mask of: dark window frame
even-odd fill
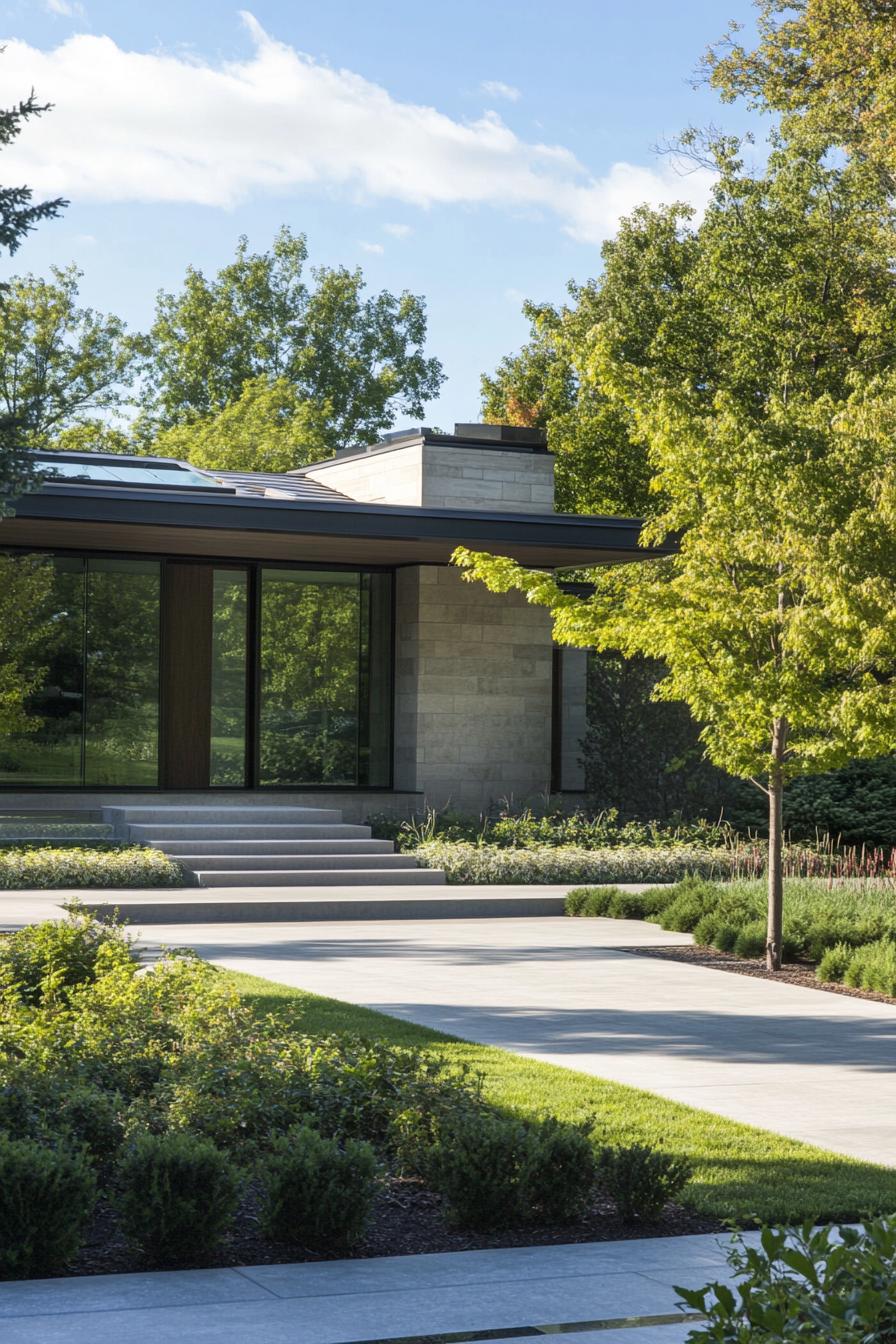
[[[217,568],[247,571],[248,578],[248,610],[247,627],[248,649],[246,687],[246,774],[243,786],[210,784],[192,789],[177,789],[178,793],[325,793],[339,795],[394,792],[394,782],[396,661],[395,656],[396,613],[395,608],[395,567],[382,565],[346,565],[224,556],[179,555],[176,551],[160,553],[142,551],[0,545],[0,554],[29,555],[78,559],[85,563],[91,559],[151,560],[159,562],[164,587],[164,571],[167,563],[206,565]],[[388,785],[353,784],[259,784],[259,729],[261,653],[260,642],[260,577],[262,568],[301,571],[354,573],[362,577],[371,573],[389,575],[390,644],[388,702]],[[0,795],[15,793],[106,793],[115,794],[172,792],[163,782],[152,785],[95,785],[81,784],[55,785],[0,782]],[[160,763],[164,759],[162,739],[164,716],[160,713],[158,757]],[[158,673],[161,681],[163,650],[160,638]]]

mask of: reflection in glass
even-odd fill
[[[246,710],[248,574],[244,571],[215,569],[213,582],[211,690],[211,728],[210,783],[215,786],[243,787],[246,782]]]
[[[156,785],[158,781],[160,567],[158,562],[115,559],[88,559],[87,574],[85,750],[84,784],[92,785]]]
[[[259,711],[259,783],[288,785],[315,784],[349,785],[358,783],[359,707],[359,664],[361,621],[361,576],[357,573],[329,573],[265,568],[261,573],[261,611]]]
[[[84,561],[80,559],[1,556],[0,561],[3,625],[0,635],[0,690],[9,701],[11,722],[0,743],[0,781],[7,784],[56,786],[82,782],[82,713],[83,707]]]
[[[360,739],[359,784],[373,788],[388,788],[391,783],[392,695],[392,650],[391,575],[384,573],[367,573],[362,576],[363,611],[361,658],[362,682],[362,721]]]

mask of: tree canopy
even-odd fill
[[[504,358],[493,375],[482,378],[483,412],[488,421],[534,425],[548,428],[552,450],[557,454],[556,503],[560,511],[642,516],[652,507],[647,446],[629,417],[604,386],[593,352],[604,324],[611,322],[634,361],[661,363],[673,377],[679,369],[680,350],[662,342],[661,331],[665,315],[675,300],[696,256],[694,238],[685,226],[692,214],[684,205],[665,210],[638,209],[620,224],[617,236],[602,246],[603,269],[599,279],[569,286],[570,304],[560,306],[527,304],[524,310],[532,324],[532,339],[517,355]]]
[[[399,413],[418,418],[443,381],[440,362],[425,355],[426,321],[424,300],[409,293],[364,295],[365,283],[361,269],[307,267],[307,239],[283,227],[266,253],[251,253],[246,237],[240,240],[235,259],[212,279],[191,267],[179,294],[160,293],[145,362],[145,410],[137,431],[146,440],[174,426],[198,426],[199,448],[217,416],[246,399],[236,419],[252,414],[257,424],[265,405],[272,413],[275,439],[286,399],[299,408],[327,455],[340,447],[374,442]],[[260,380],[266,380],[272,390],[266,400]],[[240,463],[250,466],[244,445]]]
[[[594,595],[584,599],[563,592],[555,581],[501,558],[458,552],[467,574],[500,591],[516,587],[554,612],[556,637],[564,642],[662,658],[668,670],[656,694],[685,702],[700,723],[709,759],[731,773],[760,780],[768,790],[771,846],[769,961],[779,965],[781,801],[785,779],[888,751],[896,733],[896,498],[896,351],[890,337],[896,317],[896,237],[892,205],[861,161],[832,166],[821,151],[777,143],[762,174],[746,173],[733,142],[718,138],[710,146],[720,177],[703,222],[690,232],[695,254],[646,351],[632,345],[625,321],[607,316],[594,334],[590,363],[605,393],[645,446],[658,508],[643,530],[645,543],[677,540],[677,550],[667,558],[593,573]]]
[[[711,82],[728,101],[743,95],[753,106],[783,114],[783,132],[789,139],[839,145],[861,157],[882,174],[890,191],[896,190],[896,12],[892,0],[757,0],[759,42],[751,51],[738,39],[739,25],[734,25],[726,38],[708,52],[705,64]]]
[[[64,443],[57,442],[61,433],[86,424],[91,430],[83,447],[92,446],[97,437],[107,447],[108,416],[126,405],[126,385],[131,381],[139,342],[128,335],[120,319],[78,306],[78,285],[81,273],[73,265],[64,270],[52,267],[50,280],[28,275],[11,279],[0,301],[0,414],[19,425],[23,444],[29,447],[77,447],[77,434]]]

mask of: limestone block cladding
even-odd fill
[[[418,441],[344,458],[338,457],[304,470],[303,474],[361,502],[495,512],[550,513],[554,505],[554,460],[553,455],[484,447],[466,448]]]
[[[494,595],[478,584],[465,583],[457,569],[415,565],[398,571],[396,590],[396,642],[395,788],[422,792],[429,804],[477,811],[511,794],[519,803],[549,789],[551,771],[552,645],[550,616],[544,609],[532,607],[521,594]]]

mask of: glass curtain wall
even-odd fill
[[[0,747],[0,783],[47,786],[110,785],[155,786],[158,782],[160,564],[156,561],[29,556],[20,558],[0,556],[3,625],[0,685],[13,707]]]
[[[216,567],[211,587],[210,734],[209,787],[390,787],[391,780],[392,702],[392,575],[363,571],[322,571],[248,565]],[[160,638],[163,561],[97,557],[11,556],[0,553],[0,785],[31,787],[166,787],[160,772]]]

